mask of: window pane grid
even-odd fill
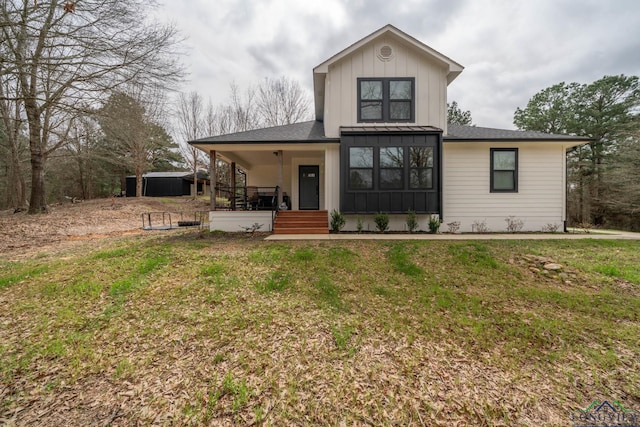
[[[490,192],[517,192],[517,178],[518,162],[517,155],[518,151],[517,148],[501,149],[495,149],[491,148],[491,183]]]
[[[410,168],[410,189],[433,189],[433,168]]]
[[[414,120],[414,78],[382,78],[380,79],[358,79],[359,102],[358,109],[358,121],[383,122],[409,122]]]

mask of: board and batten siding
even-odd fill
[[[443,214],[444,220],[443,231],[447,230],[446,223],[457,221],[460,222],[462,232],[472,232],[474,221],[484,221],[491,232],[507,231],[507,217],[512,216],[524,222],[523,231],[541,231],[547,224],[555,224],[561,232],[565,218],[565,196],[566,192],[565,169],[566,146],[558,142],[521,142],[517,143],[499,142],[444,142],[443,147]],[[518,193],[490,193],[490,148],[518,148]]]
[[[335,63],[330,65],[325,82],[325,108],[324,113],[325,135],[329,137],[340,137],[339,126],[351,126],[358,125],[357,104],[357,78],[411,77],[415,78],[415,124],[435,127],[446,130],[447,71],[444,66],[418,52],[415,48],[391,35],[373,41],[352,54]],[[394,52],[391,60],[383,61],[377,57],[382,46],[390,46]],[[367,123],[367,126],[375,124]]]

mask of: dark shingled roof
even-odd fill
[[[324,135],[324,127],[322,122],[314,120],[311,121],[281,126],[259,129],[236,133],[209,137],[191,141],[192,144],[218,144],[241,143],[261,143],[284,142],[302,142],[309,143],[338,142],[339,138],[326,138]]]
[[[306,122],[247,131],[204,138],[189,142],[193,144],[226,144],[249,143],[272,143],[276,142],[295,143],[312,143],[339,142],[339,138],[325,138],[323,123],[315,120]],[[566,135],[558,135],[539,132],[507,130],[473,126],[453,125],[448,125],[448,135],[443,136],[444,141],[494,141],[498,140],[511,141],[543,140],[550,141],[564,140],[571,141],[589,141],[589,138]],[[439,131],[439,129],[427,126],[410,126],[370,126],[342,127],[341,131],[348,132],[384,131],[393,132]]]
[[[508,130],[471,126],[458,125],[448,124],[448,134],[443,137],[444,141],[449,141],[498,140],[506,140],[510,141],[525,140],[551,140],[588,141],[590,138],[565,135],[550,134],[541,132]]]

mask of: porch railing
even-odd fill
[[[216,186],[215,191],[216,200],[215,202],[216,210],[255,210],[270,211],[277,210],[278,200],[278,187],[246,186],[238,186],[234,187],[222,186]]]
[[[278,202],[279,196],[279,187],[246,186],[240,187],[215,186],[215,204],[216,210],[229,210],[233,211],[244,210],[271,211],[271,219],[272,221],[271,227],[272,231],[279,208]]]

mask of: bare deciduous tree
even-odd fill
[[[277,79],[267,78],[259,85],[257,93],[257,111],[264,126],[275,126],[291,124],[310,119],[310,101],[308,96],[297,81],[296,81],[283,76]]]
[[[26,150],[26,140],[22,134],[23,126],[23,118],[20,99],[15,95],[16,85],[10,84],[10,80],[0,81],[0,148],[3,152],[3,158],[6,170],[6,205],[18,211],[26,209],[27,205],[27,188],[22,169],[22,160]],[[2,73],[2,61],[0,61],[0,73]]]
[[[31,184],[30,213],[46,212],[45,165],[48,156],[66,142],[73,119],[78,113],[78,105],[87,105],[81,101],[89,98],[98,99],[104,94],[124,83],[143,79],[147,82],[172,82],[181,74],[175,59],[176,31],[173,27],[150,23],[147,17],[153,3],[146,0],[85,0],[72,4],[65,0],[51,0],[47,2],[0,0],[1,39],[3,60],[6,64],[0,75],[2,82],[15,82],[14,100],[20,100],[27,120],[31,161]]]
[[[188,142],[205,136],[206,120],[204,105],[201,96],[195,91],[188,94],[181,93],[179,96],[176,109],[178,124],[177,132],[180,140],[180,149],[182,154],[193,173],[194,177],[194,192],[193,197],[197,198],[198,168],[208,168],[208,163],[204,153],[193,145],[188,144]]]

